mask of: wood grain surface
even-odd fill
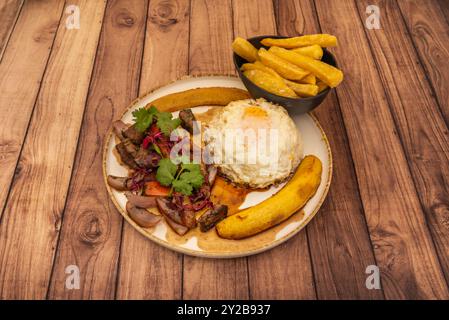
[[[386,13],[382,20],[383,33],[366,32],[369,39],[387,97],[408,161],[418,195],[425,213],[428,226],[432,233],[446,279],[449,279],[449,229],[447,223],[449,216],[449,135],[444,119],[437,102],[433,96],[431,88],[426,80],[425,71],[420,64],[415,62],[419,59],[407,34],[406,26],[402,22],[401,13],[395,2],[389,1],[379,1],[377,5],[384,6]],[[367,4],[377,4],[370,0],[358,1],[359,11],[362,17]],[[414,92],[414,96],[410,96],[409,92]],[[393,36],[396,41],[389,41]]]
[[[312,259],[317,295],[321,299],[347,299],[351,298],[368,299],[379,299],[383,298],[382,290],[366,290],[365,281],[367,266],[376,264],[374,258],[364,215],[350,151],[348,139],[342,119],[338,99],[333,93],[315,113],[327,135],[333,151],[334,170],[332,184],[327,200],[317,216],[307,227],[307,232]],[[305,0],[303,1],[276,1],[277,22],[279,34],[293,36],[297,34],[312,34],[321,32],[313,1]]]
[[[0,3],[0,239],[0,299],[448,299],[449,263],[449,93],[449,5],[443,0],[141,0],[59,1],[5,0]],[[267,252],[246,258],[219,260],[195,258],[172,252],[146,239],[124,221],[109,199],[102,177],[102,147],[113,120],[117,119],[135,98],[186,75],[235,74],[230,45],[234,37],[273,34],[293,36],[321,32],[335,34],[340,46],[331,49],[345,75],[344,81],[314,112],[328,136],[333,153],[334,171],[331,189],[322,209],[305,229],[285,243]],[[381,290],[369,290],[366,286],[366,267],[376,265],[380,268]],[[72,291],[66,287],[66,267],[76,265],[80,270],[80,288]],[[377,5],[380,11],[380,29],[366,29],[367,5]],[[67,5],[79,6],[80,29],[66,29]]]
[[[53,43],[55,35],[63,9],[63,5],[59,1],[26,2],[16,24],[14,33],[11,37],[0,64],[0,84],[1,88],[0,103],[0,120],[2,124],[0,131],[0,162],[2,174],[0,176],[0,208],[3,210],[8,193],[17,164],[18,158],[22,148],[23,142],[36,101],[37,96]],[[20,113],[11,112],[11,110],[21,110]]]
[[[362,26],[355,3],[347,2],[320,1],[315,3],[323,32],[335,34],[339,38],[340,46],[335,49],[341,68],[346,71],[347,77],[337,91],[343,117],[348,134],[363,205],[377,262],[384,276],[382,284],[387,298],[448,298],[448,290],[441,268],[410,173],[402,145],[397,133],[385,93]],[[357,51],[357,55],[344,55],[343,50]]]
[[[189,14],[190,4],[186,1],[150,1],[148,9],[145,45],[143,56],[139,94],[141,95],[162,85],[168,83],[186,75],[188,70],[188,44]],[[182,255],[168,250],[146,239],[129,225],[125,224],[123,232],[119,279],[117,293],[117,299],[180,299],[182,295]],[[165,61],[166,64],[172,66],[168,69],[162,68],[159,72],[154,73],[161,61]],[[172,48],[175,43],[176,49]]]
[[[0,5],[0,18],[1,16],[0,25],[0,61],[1,61],[5,47],[14,28],[15,24],[17,20],[22,6],[24,1],[22,0],[4,0]]]
[[[104,11],[104,2],[81,0],[72,2],[79,6],[80,12],[85,18],[85,27],[76,31],[65,28],[65,24],[60,24],[48,65],[37,100],[35,108],[21,154],[0,228],[0,298],[26,298],[43,299],[46,295],[55,251],[58,243],[60,227],[68,188],[70,180],[80,127],[83,114]],[[47,12],[41,16],[47,16]]]
[[[137,97],[143,46],[143,41],[146,18],[146,3],[139,0],[128,1],[120,0],[109,2],[105,12],[103,27],[100,36],[88,98],[78,145],[77,156],[61,229],[61,235],[50,288],[49,298],[62,299],[111,299],[115,297],[116,282],[122,230],[122,217],[118,215],[105,188],[99,183],[103,178],[102,170],[103,160],[102,154],[104,138],[114,120],[120,117],[129,102]],[[67,290],[65,285],[66,267],[72,265],[79,265],[82,285],[80,290]],[[118,76],[122,81],[115,81]]]
[[[211,2],[204,0],[191,0],[190,30],[189,65],[189,73],[193,75],[210,74],[235,74],[230,52],[221,49],[223,45],[230,45],[233,39],[232,12],[232,1]],[[247,262],[247,258],[215,260],[185,256],[183,268],[183,299],[248,299]]]
[[[248,258],[248,271],[250,291],[250,297],[253,299],[292,299],[296,298],[305,299],[315,299],[316,295],[315,291],[307,237],[306,232],[301,232],[300,234],[279,247],[277,251],[270,251],[254,256]],[[237,1],[233,0],[234,22],[234,30],[235,36],[240,36],[246,38],[258,35],[273,35],[277,34],[276,20],[274,9],[274,5],[272,1]],[[287,256],[291,257],[287,262],[283,257]]]

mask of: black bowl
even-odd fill
[[[234,53],[233,56],[234,63],[240,78],[250,94],[254,98],[263,98],[269,101],[284,107],[290,112],[295,113],[305,113],[311,111],[320,105],[332,88],[329,87],[314,97],[302,98],[289,98],[276,95],[269,92],[257,86],[246,77],[240,69],[243,64],[249,62]],[[262,47],[268,49],[268,47],[262,45],[260,41],[265,38],[289,38],[284,36],[263,35],[247,39],[252,45],[258,49]],[[323,56],[321,60],[322,61],[333,66],[338,67],[334,56],[323,47]]]

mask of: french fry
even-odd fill
[[[255,69],[268,73],[277,78],[283,80],[283,78],[275,71],[269,67],[265,66],[264,64],[259,61],[255,61],[254,63],[246,63],[241,66],[241,71],[255,70]]]
[[[315,75],[313,75],[312,73],[310,74],[298,81],[299,82],[305,84],[310,84],[315,85],[316,83],[316,79]]]
[[[271,68],[284,78],[291,80],[299,80],[307,76],[310,72],[303,69],[269,52],[265,48],[260,48],[258,54],[260,59],[263,64]]]
[[[320,93],[329,87],[324,83],[325,82],[319,81],[315,84],[318,86],[318,93]]]
[[[269,92],[277,95],[292,98],[296,98],[298,97],[292,89],[288,87],[284,81],[273,76],[268,73],[264,72],[260,70],[255,69],[253,70],[244,71],[244,75],[252,82],[256,85]]]
[[[321,59],[323,55],[323,51],[321,47],[320,46],[315,44],[315,45],[308,46],[292,49],[291,50],[297,53],[310,57],[314,59],[321,60]]]
[[[338,45],[336,37],[328,34],[315,34],[313,35],[306,35],[298,37],[280,39],[268,38],[263,39],[261,42],[264,46],[276,46],[286,48],[295,48],[309,46],[314,45],[318,45],[321,47],[334,47]]]
[[[309,84],[302,84],[298,83],[288,80],[284,80],[287,85],[297,94],[301,97],[310,97],[315,96],[318,94],[318,90],[319,90],[317,85]]]
[[[277,47],[271,47],[269,50],[271,53],[287,61],[312,73],[319,79],[329,86],[331,87],[335,87],[340,84],[343,79],[343,72],[340,70],[330,65],[323,62],[294,52],[283,48]]]
[[[253,62],[257,60],[258,60],[258,54],[257,50],[251,43],[244,39],[240,37],[237,37],[232,44],[232,48],[235,53],[249,62]]]

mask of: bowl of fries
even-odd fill
[[[337,63],[334,56],[325,48],[337,46],[337,40],[334,36],[325,34],[312,35],[300,36],[291,38],[282,36],[272,36],[268,35],[253,37],[248,39],[236,38],[232,44],[234,64],[243,83],[253,98],[263,98],[269,101],[285,107],[290,113],[307,113],[320,105],[332,88],[336,87],[343,79],[343,72],[337,68]]]

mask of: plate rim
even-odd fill
[[[106,166],[108,149],[113,133],[112,126],[110,126],[103,140],[103,150],[102,161],[103,181],[106,187],[109,197],[117,210],[124,219],[134,227],[141,235],[150,240],[163,247],[176,252],[196,257],[218,259],[225,259],[243,257],[258,254],[271,249],[287,241],[300,232],[315,216],[322,206],[328,194],[333,176],[333,157],[329,141],[321,125],[315,115],[308,111],[307,115],[310,116],[321,133],[321,136],[325,143],[329,159],[329,166],[328,173],[329,179],[326,184],[324,191],[317,204],[310,215],[298,226],[289,233],[281,238],[275,240],[259,248],[235,253],[231,252],[223,252],[197,251],[171,244],[158,238],[147,232],[130,218],[121,207],[115,198],[110,187],[107,182],[107,177]],[[226,77],[238,80],[239,78],[233,74],[204,74],[202,75],[187,75],[158,86],[146,92],[130,102],[121,114],[120,119],[134,106],[139,102],[155,91],[179,81],[198,78],[217,77]]]

